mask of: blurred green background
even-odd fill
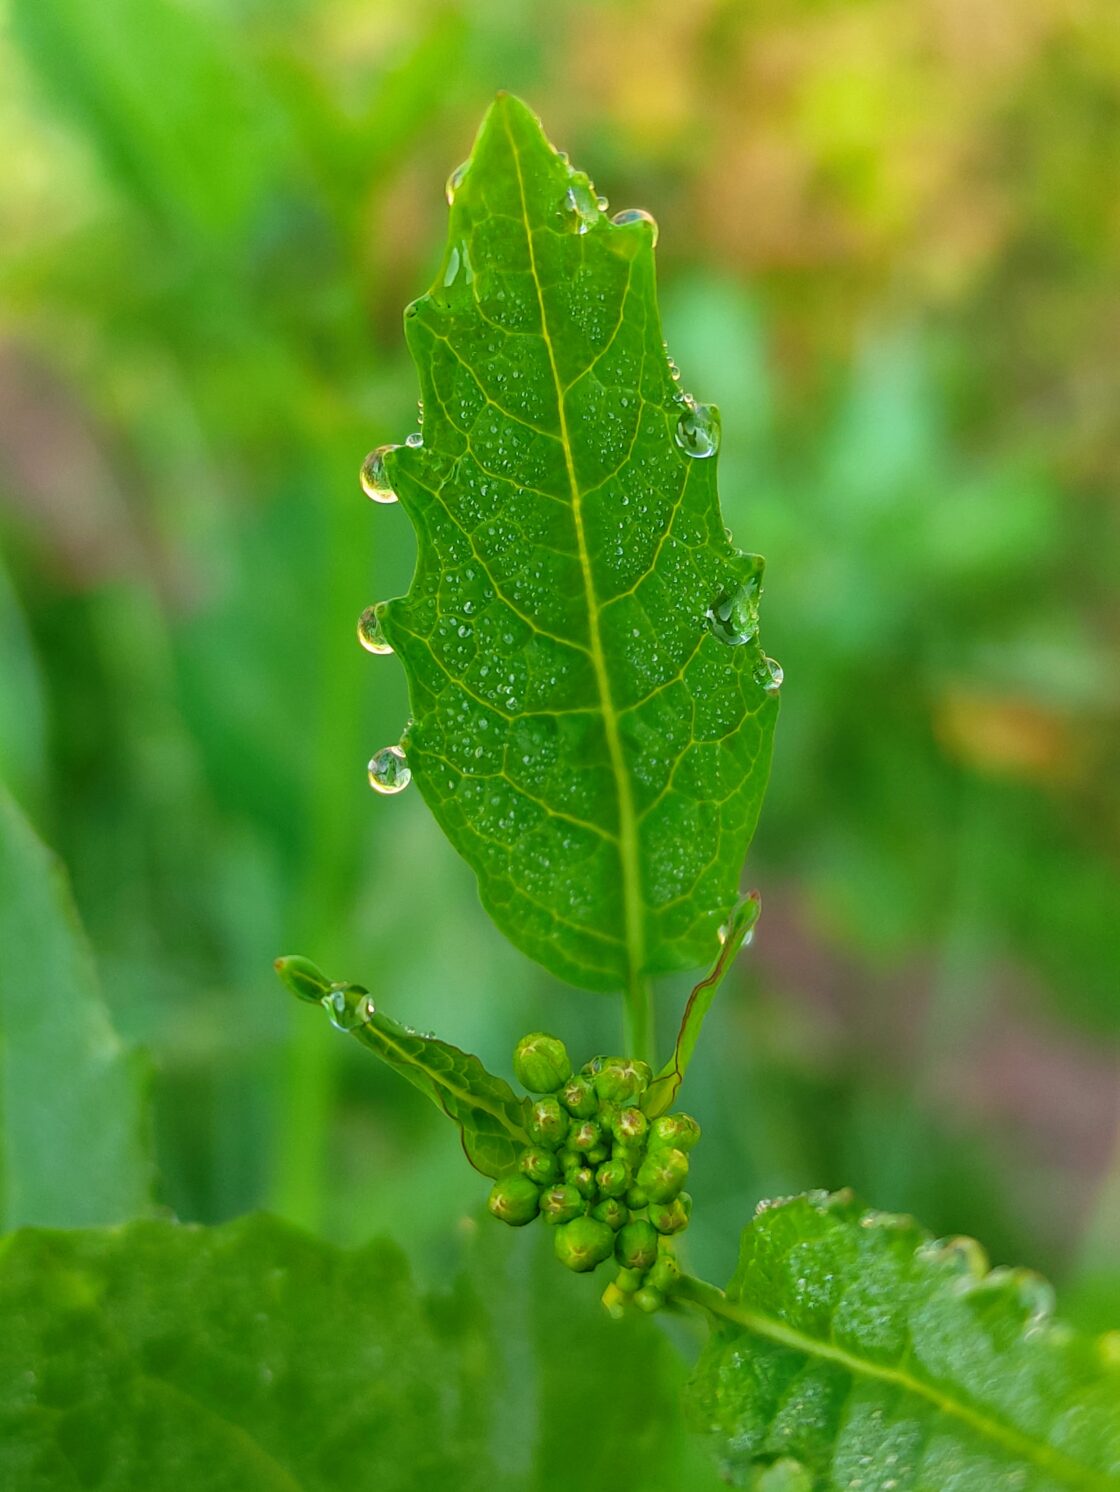
[[[1120,1324],[1120,709],[1117,479],[1120,475],[1120,34],[1113,0],[788,0],[542,4],[316,0],[3,0],[0,69],[0,774],[69,867],[119,1031],[150,1052],[161,1201],[183,1219],[218,1220],[262,1205],[345,1242],[388,1231],[436,1275],[485,1190],[434,1109],[280,991],[270,961],[294,950],[369,986],[387,1011],[474,1050],[503,1071],[518,1033],[545,1024],[582,1055],[619,1045],[616,1002],[563,988],[502,943],[417,793],[378,800],[364,783],[370,750],[397,739],[408,707],[398,664],[360,651],[353,626],[363,606],[407,586],[414,548],[405,516],[362,499],[356,473],[367,448],[414,428],[416,383],[401,340],[401,309],[433,276],[444,231],[444,186],[497,87],[519,91],[613,203],[655,213],[666,333],[687,387],[722,406],[721,492],[737,542],[769,556],[764,637],[787,671],[772,787],[745,878],[764,893],[763,922],[715,1014],[687,1096],[708,1137],[696,1157],[692,1265],[721,1279],[758,1197],[850,1182],[878,1207],[916,1211],[935,1231],[977,1233],[997,1258],[1038,1265],[1067,1285],[1067,1308],[1091,1324]],[[685,991],[660,992],[664,1043]]]

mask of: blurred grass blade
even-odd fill
[[[740,902],[722,932],[723,942],[713,970],[692,991],[685,1008],[672,1057],[650,1085],[642,1101],[642,1108],[650,1118],[657,1118],[671,1106],[683,1080],[698,1041],[703,1022],[717,993],[740,950],[755,926],[762,907],[758,892],[752,892]]]
[[[644,212],[607,217],[588,178],[554,150],[526,105],[501,95],[484,120],[469,164],[453,176],[448,244],[436,284],[406,311],[406,337],[420,375],[423,435],[378,453],[370,477],[384,497],[398,496],[418,531],[418,560],[410,591],[383,608],[383,629],[407,673],[413,717],[405,742],[412,774],[443,830],[475,871],[485,908],[515,945],[567,980],[592,989],[628,992],[637,1023],[647,977],[708,962],[732,905],[768,774],[780,674],[759,646],[757,607],[763,561],[734,547],[725,530],[716,488],[719,413],[680,392],[662,340],[654,277],[655,226]]]
[[[339,1029],[347,1031],[432,1100],[457,1126],[466,1155],[475,1169],[494,1178],[515,1167],[519,1148],[529,1143],[523,1124],[523,1104],[505,1081],[489,1073],[477,1057],[431,1035],[422,1035],[377,1010],[364,987],[330,980],[308,959],[294,955],[276,960],[275,968],[286,988],[304,1002],[321,1004]]]
[[[37,838],[7,793],[0,787],[0,1220],[5,1228],[31,1223],[58,1226],[119,1222],[148,1211],[151,1177],[143,1063],[138,1054],[127,1051],[113,1032],[99,992],[92,959],[60,865]]]
[[[1120,1489],[1120,1352],[1112,1338],[1087,1338],[1051,1318],[1051,1288],[1031,1270],[989,1269],[981,1248],[971,1239],[933,1240],[909,1218],[866,1211],[848,1195],[818,1193],[764,1206],[742,1235],[739,1263],[726,1294],[690,1281],[684,1291],[713,1310],[716,1328],[688,1388],[691,1417],[714,1451],[726,1480],[753,1488],[760,1470],[780,1454],[798,1462],[813,1492],[839,1492],[860,1483],[869,1486],[953,1488],[955,1492],[1010,1492],[1016,1488],[1116,1492]]]

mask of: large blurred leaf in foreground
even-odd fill
[[[0,1485],[24,1492],[150,1492],[295,1492],[432,1492],[437,1489],[533,1492],[571,1486],[571,1466],[584,1465],[589,1488],[633,1484],[653,1492],[712,1486],[707,1470],[690,1463],[675,1403],[681,1364],[645,1320],[619,1331],[573,1279],[570,1291],[539,1288],[524,1248],[506,1249],[508,1270],[487,1241],[484,1259],[450,1291],[427,1299],[416,1290],[403,1255],[386,1242],[344,1252],[259,1215],[213,1229],[145,1221],[114,1232],[23,1232],[5,1241],[0,1267]]]
[[[76,915],[62,868],[34,834],[8,795],[0,788],[0,1221],[7,1229],[29,1223],[56,1226],[119,1222],[147,1210],[150,1180],[142,1061],[123,1047],[112,1030],[99,992],[91,954]]]
[[[982,1251],[971,1239],[933,1240],[908,1218],[865,1211],[848,1196],[817,1194],[770,1206],[743,1231],[739,1262],[722,1308],[736,1320],[722,1320],[702,1357],[689,1389],[692,1422],[708,1438],[725,1474],[738,1485],[756,1486],[767,1465],[781,1458],[799,1463],[805,1492],[1054,1492],[1058,1489],[1120,1489],[1120,1345],[1113,1336],[1091,1340],[1052,1320],[1049,1287],[1029,1270],[988,1269]]]
[[[382,609],[384,631],[406,668],[414,719],[405,741],[412,772],[443,829],[475,870],[486,909],[517,946],[572,982],[598,989],[632,988],[646,975],[710,961],[721,925],[737,900],[739,874],[762,800],[777,709],[776,676],[758,644],[761,560],[734,549],[725,532],[715,487],[719,415],[680,393],[665,352],[656,304],[652,221],[633,212],[612,223],[587,180],[554,151],[527,107],[503,95],[482,125],[468,169],[455,175],[446,258],[433,289],[407,309],[405,333],[420,374],[424,439],[382,453],[367,474],[372,495],[398,495],[418,530],[418,561],[410,592]]]

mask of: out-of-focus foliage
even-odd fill
[[[369,750],[397,738],[407,709],[399,669],[352,640],[361,607],[406,588],[414,554],[404,514],[364,503],[355,476],[365,450],[411,426],[416,389],[397,310],[432,279],[445,205],[438,188],[497,86],[523,94],[613,201],[656,213],[665,330],[686,384],[722,407],[721,489],[729,524],[767,556],[767,647],[787,670],[773,779],[748,873],[766,901],[754,948],[725,984],[688,1077],[707,1139],[694,1175],[696,1268],[725,1277],[740,1220],[758,1196],[850,1182],[882,1207],[915,1209],[936,1231],[977,1233],[1002,1257],[1100,1281],[1120,1239],[1116,1198],[1118,982],[1117,476],[1120,43],[1112,0],[786,0],[768,7],[658,0],[537,6],[301,0],[7,0],[0,42],[0,774],[69,867],[119,1029],[152,1050],[160,1197],[185,1217],[218,1220],[261,1203],[352,1241],[384,1226],[438,1267],[449,1219],[475,1204],[476,1184],[437,1113],[278,995],[269,963],[284,946],[363,972],[396,1015],[501,1065],[518,1032],[556,1019],[572,1048],[617,1048],[614,1008],[559,988],[502,943],[416,793],[376,800],[363,782]],[[663,1055],[684,992],[662,992]]]
[[[717,1484],[697,1444],[683,1433],[680,1396],[685,1364],[669,1342],[653,1337],[644,1319],[617,1323],[586,1311],[577,1279],[542,1285],[556,1263],[540,1249],[531,1257],[491,1235],[469,1243],[454,1280],[429,1294],[417,1289],[401,1250],[383,1241],[343,1251],[262,1215],[212,1229],[144,1221],[119,1230],[21,1231],[7,1239],[0,1260],[0,1478],[18,1492],[136,1492],[140,1488],[213,1488],[217,1492],[274,1492],[299,1486],[309,1492],[425,1492],[442,1486],[466,1492],[547,1492],[570,1483],[572,1460],[579,1457],[581,1485],[598,1489],[632,1481],[652,1492],[704,1492]],[[572,1434],[594,1406],[596,1435]]]

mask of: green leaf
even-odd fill
[[[472,1165],[486,1176],[497,1177],[516,1166],[519,1150],[530,1142],[523,1126],[524,1107],[506,1081],[491,1074],[477,1057],[431,1035],[420,1034],[378,1011],[363,986],[330,982],[311,961],[297,955],[277,959],[274,966],[283,984],[302,1001],[323,1004],[335,1025],[349,1033],[430,1098],[458,1127],[464,1151]]]
[[[664,348],[656,302],[652,221],[637,213],[615,223],[598,207],[591,183],[552,149],[534,115],[516,99],[501,95],[485,118],[468,167],[452,184],[449,239],[437,283],[406,311],[406,337],[420,374],[424,440],[389,449],[373,466],[370,486],[398,496],[418,531],[418,560],[410,591],[381,608],[382,629],[406,669],[413,716],[404,741],[413,776],[443,829],[474,870],[488,912],[516,945],[562,977],[595,990],[635,989],[646,976],[706,962],[716,954],[718,929],[737,899],[739,874],[761,805],[777,708],[775,681],[756,635],[762,560],[733,548],[720,517],[715,466],[719,415],[680,393]]]
[[[714,1310],[716,1327],[689,1387],[690,1418],[710,1442],[725,1475],[739,1485],[755,1486],[760,1469],[783,1457],[801,1465],[813,1491],[896,1492],[1050,1492],[1054,1489],[1120,1489],[1120,1345],[1113,1336],[1091,1340],[1052,1320],[1049,1286],[1030,1270],[989,1269],[980,1247],[970,1239],[933,1240],[910,1219],[862,1210],[849,1194],[815,1194],[765,1206],[742,1235],[739,1263],[725,1297],[708,1285],[686,1284],[686,1293]]]
[[[697,1044],[704,1019],[737,954],[751,934],[760,914],[761,902],[757,892],[752,892],[741,901],[721,933],[722,945],[712,970],[692,991],[686,1005],[672,1056],[653,1081],[642,1100],[642,1108],[650,1118],[658,1117],[670,1108],[680,1087]]]
[[[496,1177],[516,1166],[518,1153],[529,1141],[523,1126],[523,1106],[507,1082],[489,1072],[477,1057],[435,1037],[418,1033],[375,1010],[367,1021],[353,1032],[354,1037],[427,1095],[458,1127],[465,1153],[473,1166],[487,1176]]]
[[[143,1061],[122,1046],[112,1029],[100,995],[92,959],[60,864],[38,839],[9,796],[0,787],[0,1223],[8,1228],[30,1223],[57,1226],[121,1221],[148,1210],[151,1178]]]
[[[18,1492],[436,1492],[549,1492],[568,1485],[576,1426],[594,1423],[587,1487],[614,1486],[625,1469],[644,1492],[711,1486],[687,1461],[676,1394],[682,1370],[671,1349],[645,1322],[610,1324],[574,1279],[539,1288],[530,1251],[506,1247],[497,1225],[471,1269],[432,1297],[418,1291],[401,1252],[381,1241],[345,1252],[265,1217],[252,1217],[211,1229],[151,1220],[112,1231],[21,1232],[0,1247],[0,1486]]]

